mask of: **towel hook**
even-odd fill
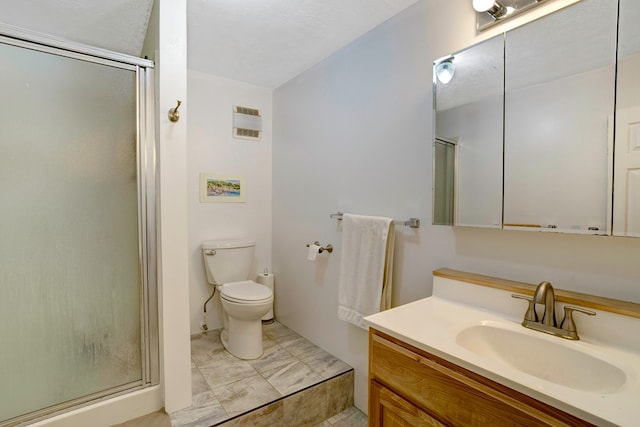
[[[176,122],[180,119],[180,115],[178,110],[182,103],[182,101],[178,100],[177,99],[177,103],[176,107],[170,109],[168,113],[168,117],[171,122]]]

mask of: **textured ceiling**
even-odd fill
[[[409,6],[418,0],[188,0],[188,62],[189,68],[274,89]]]
[[[0,0],[0,22],[23,28],[29,30],[51,35],[68,40],[139,57],[143,45],[153,0]]]
[[[192,69],[269,88],[274,88],[287,81],[409,6],[418,0],[186,0],[188,9],[188,66]],[[0,22],[69,40],[139,57],[143,45],[153,0],[0,0]]]

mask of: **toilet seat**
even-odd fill
[[[223,285],[220,290],[221,297],[230,302],[243,303],[261,303],[270,300],[273,296],[271,289],[261,284],[247,280],[246,281],[232,282],[224,284]]]

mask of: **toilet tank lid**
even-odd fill
[[[244,239],[237,239],[235,240],[214,240],[204,241],[202,244],[202,249],[220,249],[237,248],[250,247],[255,246],[255,241]]]

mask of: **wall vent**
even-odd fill
[[[253,140],[260,140],[262,129],[262,119],[260,110],[254,108],[242,106],[233,106],[233,138]]]

